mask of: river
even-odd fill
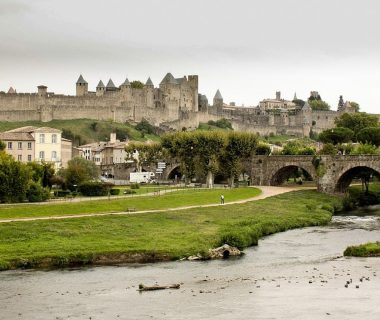
[[[201,319],[373,319],[380,320],[380,258],[343,258],[342,253],[347,246],[372,241],[380,240],[380,216],[339,216],[333,218],[333,222],[328,227],[314,227],[294,230],[269,236],[261,240],[259,246],[246,249],[244,258],[202,262],[183,261],[132,266],[106,267],[94,267],[82,269],[45,271],[8,271],[0,273],[0,319]],[[181,289],[138,293],[136,290],[140,282],[147,285],[181,283]],[[351,282],[346,289],[346,282]]]

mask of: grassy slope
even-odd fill
[[[238,188],[236,189],[227,189],[223,190],[217,189],[209,190],[205,189],[191,190],[182,190],[173,192],[158,196],[153,196],[135,197],[111,200],[103,200],[76,202],[57,203],[34,205],[27,204],[23,205],[4,205],[0,206],[0,219],[33,217],[46,216],[56,216],[80,214],[103,212],[116,212],[125,211],[129,208],[136,208],[136,210],[161,209],[173,208],[183,206],[188,206],[206,204],[218,203],[221,192],[224,194],[226,203],[237,200],[247,199],[256,196],[262,192],[258,189],[254,188]]]
[[[110,121],[101,121],[86,119],[77,119],[75,120],[55,120],[48,122],[31,121],[17,122],[0,122],[0,132],[24,126],[43,126],[55,128],[62,130],[63,129],[69,130],[74,134],[82,138],[83,142],[87,143],[99,141],[104,141],[109,138],[111,132],[117,129],[126,130],[128,133],[128,138],[131,140],[144,141],[148,139],[153,140],[159,139],[159,137],[155,135],[148,135],[147,133],[143,139],[140,132],[135,129],[133,125],[129,124],[117,123]],[[91,129],[91,125],[96,121],[96,130]],[[117,137],[123,140],[125,140],[125,137]]]
[[[333,205],[338,202],[337,198],[312,191],[297,191],[258,201],[235,205],[193,209],[160,213],[154,213],[125,216],[111,216],[71,219],[56,221],[37,221],[0,224],[0,268],[35,267],[41,266],[41,261],[48,259],[48,266],[65,266],[73,262],[77,264],[99,262],[99,256],[111,257],[118,254],[132,255],[134,253],[148,254],[155,259],[165,256],[171,259],[207,251],[211,247],[221,244],[227,238],[233,235],[236,241],[229,244],[242,244],[246,246],[255,244],[261,236],[293,228],[326,224],[331,220],[331,213],[321,208],[321,204]]]
[[[377,243],[367,243],[355,246],[351,246],[347,248],[344,252],[345,257],[346,256],[365,257],[369,257],[380,256],[380,242],[375,242]]]

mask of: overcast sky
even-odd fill
[[[168,71],[176,77],[191,74],[199,74],[199,91],[207,95],[210,102],[219,87],[225,102],[234,101],[238,104],[257,105],[261,99],[275,96],[275,91],[280,90],[284,98],[292,99],[296,91],[298,98],[307,99],[311,90],[316,90],[335,110],[340,94],[347,100],[359,102],[363,111],[380,113],[380,35],[380,1],[376,0],[213,0],[146,0],[142,1],[116,0],[0,0],[0,90],[7,90],[11,85],[19,92],[35,92],[37,84],[46,84],[55,93],[75,94],[75,81],[81,73],[88,82],[90,90],[94,90],[99,80],[107,81],[111,77],[118,86],[128,76],[129,80],[145,81],[150,75],[156,87]]]

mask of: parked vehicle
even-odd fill
[[[154,172],[131,172],[130,175],[130,183],[150,183],[154,182],[155,174]]]

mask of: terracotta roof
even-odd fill
[[[2,132],[4,133],[0,133],[0,140],[7,141],[34,141],[34,137],[30,134],[25,132]]]

